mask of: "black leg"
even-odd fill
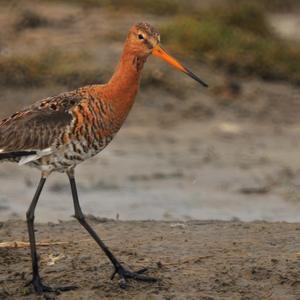
[[[38,258],[36,249],[36,245],[34,225],[34,219],[35,215],[34,214],[36,206],[43,188],[47,178],[43,176],[40,181],[37,189],[29,208],[26,214],[28,229],[30,244],[32,263],[32,267],[33,277],[31,282],[36,292],[40,293],[47,292],[65,291],[70,290],[76,288],[75,286],[56,288],[52,288],[44,285],[41,280],[39,273]]]
[[[123,267],[122,265],[100,238],[93,229],[87,222],[82,211],[79,203],[78,196],[75,179],[73,171],[68,173],[69,178],[72,192],[75,213],[75,217],[79,222],[88,232],[97,243],[104,252],[114,266],[115,270],[111,277],[112,280],[117,272],[120,277],[120,286],[125,289],[126,285],[126,279],[131,278],[137,280],[149,282],[154,282],[158,280],[155,278],[146,276],[141,274],[145,272],[147,269],[143,269],[137,272],[132,272]]]

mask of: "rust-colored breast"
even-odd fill
[[[106,145],[108,140],[111,140],[117,130],[115,126],[114,117],[115,114],[111,105],[108,101],[103,98],[101,98],[91,90],[88,93],[84,99],[70,110],[72,114],[73,119],[68,132],[68,140],[82,143],[85,152],[89,152],[89,149],[93,149],[97,150],[102,148]]]

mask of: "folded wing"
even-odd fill
[[[50,149],[54,144],[56,139],[63,134],[72,121],[72,115],[70,111],[74,106],[78,105],[85,96],[84,90],[76,91],[64,93],[57,96],[44,99],[25,109],[10,116],[0,122],[0,159],[18,159],[21,157],[31,156],[36,154],[41,155],[47,155],[50,153]]]

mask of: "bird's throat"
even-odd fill
[[[116,70],[108,84],[115,92],[120,93],[124,95],[135,93],[137,92],[139,86],[141,73],[143,66],[146,60],[146,58],[136,56],[136,55],[124,51]]]
[[[113,106],[120,116],[120,121],[121,119],[125,120],[126,117],[134,102],[134,100],[139,88],[141,72],[144,64],[147,58],[142,58],[135,55],[126,50],[125,48],[122,56],[114,74],[111,79],[106,86],[106,90],[108,91],[109,100]]]

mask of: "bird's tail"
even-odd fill
[[[26,156],[24,157],[36,154],[36,151],[13,151],[11,152],[0,152],[0,161],[7,160],[14,160]]]

